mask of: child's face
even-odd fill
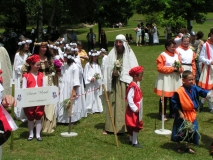
[[[31,69],[34,70],[39,70],[40,66],[40,61],[36,62],[35,64],[31,64]]]
[[[134,80],[138,82],[139,80],[139,83],[142,79],[143,77],[143,72],[139,73],[139,74],[134,76]]]
[[[183,78],[182,80],[184,85],[188,87],[192,85],[193,85],[194,80],[194,76],[191,74],[189,75],[188,75],[186,79]]]
[[[92,57],[93,61],[93,62],[97,62],[98,56],[94,56]]]

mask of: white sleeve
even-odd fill
[[[20,54],[16,53],[14,61],[14,69],[17,74],[21,74],[21,72],[22,64],[20,64],[19,59],[19,55]]]
[[[43,87],[46,87],[45,78],[45,76],[44,75],[42,79],[43,83],[42,81],[43,84]]]
[[[127,97],[128,103],[130,107],[130,108],[134,113],[138,108],[135,104],[133,100],[134,96],[134,88],[132,87],[129,91]]]
[[[212,60],[207,59],[206,56],[206,44],[204,45],[203,46],[200,53],[199,60],[200,61],[205,64],[207,65],[211,65]]]
[[[27,88],[27,81],[25,77],[23,77],[22,80],[22,87],[23,89]]]

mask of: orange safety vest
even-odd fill
[[[191,99],[185,91],[184,87],[180,87],[176,92],[178,93],[181,106],[181,108],[182,108],[185,119],[193,123],[196,118],[196,112],[194,108],[194,105]]]

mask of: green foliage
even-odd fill
[[[163,0],[138,0],[137,2],[136,9],[138,13],[146,14],[147,15],[155,13],[163,13],[163,18],[162,16],[159,18],[164,19],[171,20],[174,25],[174,21],[179,21],[179,26],[180,24],[180,20],[184,19],[187,23],[188,28],[191,20],[196,20],[197,23],[201,23],[202,24],[205,20],[205,15],[213,6],[213,2],[212,4],[210,0],[193,0],[183,1]]]

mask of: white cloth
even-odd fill
[[[129,70],[134,67],[137,66],[138,66],[138,62],[134,53],[126,41],[122,40],[123,41],[123,45],[125,49],[124,48],[123,59],[122,70],[120,76],[120,81],[121,81],[129,84],[132,80],[132,78],[133,77],[129,76]],[[103,77],[104,77],[104,82],[107,91],[111,91],[112,74],[114,66],[114,63],[117,59],[117,54],[116,47],[114,46],[108,55],[107,59],[106,60]]]
[[[107,60],[107,55],[104,55],[103,59],[102,57],[102,63],[101,67],[102,73],[103,73],[105,66],[106,58]]]
[[[213,60],[213,45],[212,45],[207,42],[205,43],[204,43],[202,48],[200,54],[199,60],[204,64],[203,68],[202,68],[200,77],[199,82],[201,82],[203,85],[206,84],[207,78],[208,80],[208,84],[207,84],[209,88],[212,88],[213,84],[213,65],[211,65],[211,63]],[[210,59],[208,59],[208,57],[206,49],[206,43],[208,43],[210,55]],[[210,71],[208,76],[208,69],[210,66]]]
[[[127,97],[128,103],[130,108],[134,113],[138,108],[135,104],[133,100],[134,96],[134,87],[132,87],[129,91]],[[140,106],[139,111],[139,121],[143,120],[142,119],[143,111],[143,97],[142,100],[138,102],[139,106]]]
[[[63,76],[60,88],[59,104],[57,114],[57,121],[61,123],[69,123],[69,110],[63,107],[62,102],[66,99],[70,98],[72,91],[74,86],[78,86],[78,87],[76,95],[79,95],[78,90],[79,92],[79,87],[81,84],[79,80],[79,70],[78,66],[74,63],[73,62],[70,66],[66,64],[63,66],[61,72]],[[82,107],[81,98],[78,97],[73,100],[72,101],[72,109],[71,122],[75,122],[81,119],[82,111]]]
[[[190,49],[185,50],[180,47],[179,46],[176,50],[177,52],[180,56],[183,64],[192,64],[193,59],[193,55],[194,51],[193,53],[192,49],[188,48]]]
[[[159,42],[158,34],[157,29],[158,28],[154,27],[155,32],[153,34],[153,44],[158,44]]]
[[[18,54],[20,53],[18,51],[15,55],[13,69],[13,79],[20,79],[22,72],[21,70],[23,65],[25,62],[28,56],[27,53],[25,53],[22,55]],[[19,83],[18,85],[20,85]]]
[[[94,76],[95,73],[99,73],[101,79],[102,79],[102,75],[100,67],[97,63],[94,63],[94,62],[90,65],[89,61],[85,66],[84,71],[84,78],[86,86],[86,92],[93,90],[96,88],[100,87],[100,85],[96,79],[94,82],[91,82],[91,80]],[[102,112],[103,110],[103,108],[101,100],[99,96],[102,94],[102,88],[99,89],[91,92],[90,92],[86,94],[86,108],[88,113]]]

